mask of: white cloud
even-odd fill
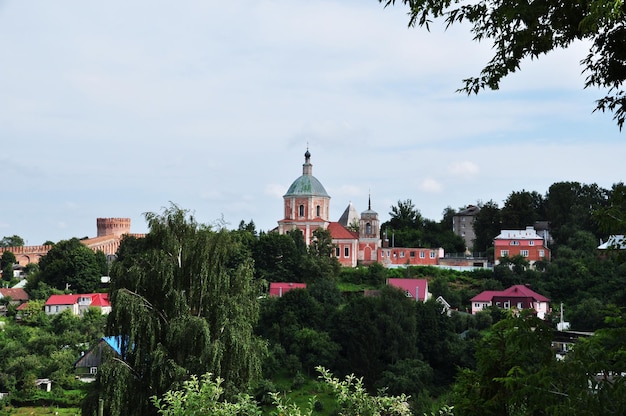
[[[477,175],[481,171],[478,165],[470,161],[459,161],[461,162],[456,162],[449,165],[449,171],[453,176],[457,176],[461,178],[465,178]]]
[[[421,181],[419,185],[419,189],[427,193],[440,193],[443,189],[443,185],[439,182],[436,180],[432,178],[426,178]]]

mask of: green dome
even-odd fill
[[[303,165],[303,174],[292,183],[284,197],[295,196],[317,196],[328,197],[330,198],[323,186],[312,174],[312,165],[310,162],[311,155],[307,148],[305,155],[305,162]]]
[[[321,183],[314,176],[310,175],[302,175],[292,183],[287,192],[284,196],[297,196],[301,195],[306,196],[318,196],[329,197],[329,196]]]

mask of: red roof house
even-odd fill
[[[418,301],[426,302],[430,298],[430,294],[428,291],[428,283],[427,279],[415,279],[393,278],[389,278],[386,283],[391,286],[396,287],[405,291],[408,297],[410,297]]]
[[[111,306],[108,298],[108,294],[104,293],[93,293],[89,294],[78,294],[56,295],[51,295],[44,305],[44,310],[47,315],[54,315],[60,313],[66,309],[70,309],[74,315],[81,315],[90,307],[100,308],[102,314],[108,314],[111,310]]]
[[[537,261],[542,260],[550,261],[551,257],[551,251],[546,245],[544,237],[540,236],[532,226],[528,226],[525,230],[502,230],[498,236],[494,238],[494,249],[495,265],[499,264],[501,258],[506,257],[510,258],[515,256],[520,255],[526,258],[531,266]]]
[[[534,309],[540,319],[544,319],[546,313],[550,312],[549,303],[549,299],[533,291],[525,285],[515,285],[503,291],[484,291],[471,299],[472,307],[472,315],[490,306],[497,306],[506,309]]]
[[[306,289],[307,285],[304,283],[280,282],[271,282],[270,284],[269,295],[273,297],[281,297],[287,292],[294,289]]]
[[[10,303],[15,305],[19,305],[29,300],[29,296],[25,290],[21,288],[2,288],[0,291],[0,299],[5,298],[10,298]]]

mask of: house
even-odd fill
[[[524,230],[502,230],[500,234],[494,239],[494,256],[496,265],[500,263],[500,259],[504,257],[513,257],[520,255],[527,259],[531,267],[536,261],[545,260],[550,261],[551,257],[551,251],[546,245],[544,238],[537,233],[533,226],[529,226]]]
[[[81,380],[87,382],[94,381],[98,368],[107,354],[111,354],[115,356],[121,356],[121,337],[109,336],[100,339],[98,343],[88,351],[81,356],[74,364],[75,372],[76,376]]]
[[[503,291],[484,291],[477,295],[471,299],[472,310],[472,314],[475,314],[490,306],[496,306],[505,309],[513,309],[517,310],[528,309],[534,309],[539,318],[544,319],[546,314],[550,312],[549,299],[533,291],[525,285],[515,285]]]
[[[92,293],[89,294],[51,295],[44,305],[44,310],[47,315],[54,315],[60,313],[66,309],[70,309],[73,315],[83,315],[86,310],[91,307],[99,308],[102,314],[107,314],[111,312],[111,306],[108,298],[108,294],[102,293]]]
[[[306,289],[307,285],[304,283],[282,282],[270,282],[269,296],[274,297],[281,297],[287,292],[294,289]]]
[[[432,266],[438,265],[439,259],[444,257],[444,252],[443,248],[438,248],[434,249],[430,248],[413,248],[391,247],[385,247],[379,250],[379,262],[387,267],[394,267],[411,265]]]
[[[22,288],[2,288],[0,291],[0,299],[8,299],[10,304],[19,305],[28,301],[29,297],[28,293]]]
[[[415,279],[393,278],[387,279],[387,284],[405,291],[407,296],[418,301],[425,302],[432,296],[428,291],[428,283],[427,279]]]

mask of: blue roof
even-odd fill
[[[102,340],[104,340],[117,354],[122,355],[121,348],[122,337],[120,336],[110,336],[108,337],[103,337]]]

